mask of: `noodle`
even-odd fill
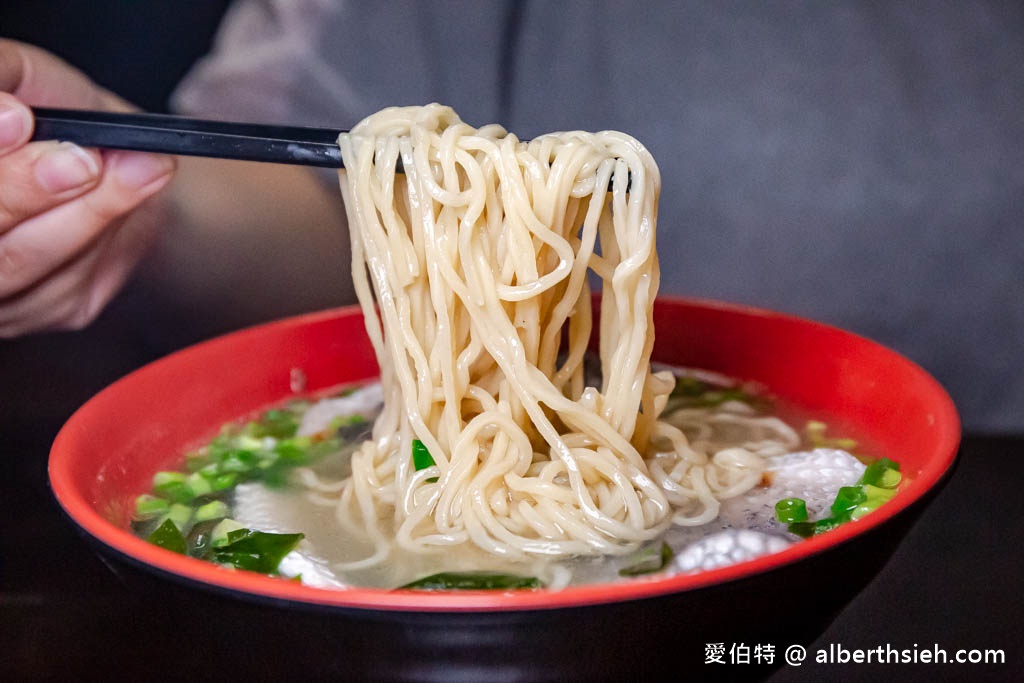
[[[338,140],[345,163],[340,182],[350,225],[355,287],[381,370],[385,404],[368,441],[352,456],[352,473],[338,489],[310,480],[319,497],[333,497],[340,523],[364,532],[376,549],[358,567],[382,561],[396,548],[418,553],[468,545],[512,559],[625,553],[675,524],[696,525],[716,518],[720,500],[743,493],[759,480],[762,458],[745,448],[718,452],[693,447],[679,427],[659,419],[674,383],[670,372],[652,373],[653,305],[660,277],[654,237],[660,176],[652,157],[639,142],[621,133],[554,133],[524,143],[497,125],[476,129],[460,121],[452,109],[435,105],[386,109],[368,118]],[[602,386],[586,386],[582,361],[593,331],[590,291],[590,273],[601,281],[599,346]],[[417,471],[412,453],[414,439],[425,445],[435,464]]]

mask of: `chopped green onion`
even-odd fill
[[[632,556],[630,564],[618,571],[619,575],[623,577],[644,575],[662,570],[674,557],[674,553],[671,547],[663,541],[660,546],[656,545],[651,545],[641,550]]]
[[[232,488],[238,483],[238,475],[234,473],[227,473],[225,474],[219,475],[211,479],[211,486],[214,492],[219,492]]]
[[[794,534],[803,538],[809,538],[815,534],[816,527],[815,522],[809,521],[804,521],[802,522],[795,522],[788,525],[789,532]]]
[[[845,521],[849,519],[851,513],[861,504],[866,500],[866,495],[860,486],[848,486],[839,488],[835,499],[830,508],[833,516],[838,520]]]
[[[421,590],[496,590],[519,589],[536,589],[542,587],[541,581],[534,577],[524,577],[508,574],[489,572],[443,572],[422,578],[400,587],[400,589]]]
[[[776,516],[782,523],[788,523],[788,529],[791,533],[806,538],[835,528],[848,521],[860,519],[894,497],[901,478],[898,464],[886,458],[882,458],[868,465],[856,486],[840,487],[830,508],[831,516],[814,521],[807,521],[805,504],[802,512],[803,518],[799,519],[800,513],[793,516],[790,507],[798,499],[786,499],[776,503]]]
[[[418,471],[432,467],[436,465],[435,461],[427,448],[420,439],[414,439],[412,443],[412,450],[414,469]],[[433,477],[425,480],[432,483],[437,481],[437,477]]]
[[[200,452],[193,452],[186,455],[186,469],[191,472],[199,471],[210,463],[204,453]]]
[[[201,467],[196,471],[203,476],[211,480],[220,474],[220,468],[218,463],[207,463]]]
[[[821,520],[792,523],[788,526],[788,530],[794,534],[806,538],[834,529],[841,525],[842,521],[830,517]]]
[[[851,519],[859,519],[879,507],[893,498],[896,494],[895,488],[885,488],[874,486],[869,484],[865,484],[861,487],[865,493],[865,499],[851,514]]]
[[[876,485],[883,488],[892,489],[898,487],[902,480],[902,474],[897,470],[891,469],[887,469],[879,479]],[[869,484],[867,481],[865,484]]]
[[[255,451],[239,449],[228,452],[220,464],[220,468],[222,472],[247,473],[258,465],[258,458]]]
[[[274,453],[284,460],[300,462],[304,460],[307,456],[311,442],[308,437],[298,437],[294,439],[281,441],[274,447]]]
[[[887,458],[880,458],[867,466],[859,482],[859,483],[886,488],[893,488],[899,484],[902,478],[899,464]]]
[[[213,492],[212,486],[208,479],[198,472],[195,472],[188,477],[186,481],[186,485],[193,495],[194,498],[205,496]]]
[[[186,483],[186,475],[180,472],[160,471],[155,474],[153,478],[153,492],[157,495],[172,501],[182,503],[189,502],[194,496]]]
[[[875,486],[868,484],[866,484],[861,487],[866,495],[865,505],[877,500],[884,502],[892,499],[897,493],[894,489]]]
[[[180,472],[166,471],[160,471],[153,475],[153,488],[159,490],[175,484],[184,484],[186,479],[186,475]]]
[[[427,448],[420,439],[414,439],[412,443],[413,464],[416,470],[419,471],[436,465],[432,456]]]
[[[257,471],[250,473],[253,477],[260,477],[259,469],[265,471],[275,466],[279,458],[275,452],[260,452],[256,468]]]
[[[182,472],[162,471],[154,475],[152,493],[137,497],[131,527],[135,533],[158,544],[200,559],[215,561],[229,566],[267,573],[274,573],[280,561],[302,538],[302,534],[274,534],[246,529],[239,523],[228,518],[230,507],[225,493],[243,481],[258,480],[268,486],[285,483],[292,468],[341,449],[344,442],[340,435],[303,437],[296,436],[303,408],[309,403],[294,402],[286,408],[268,410],[260,419],[243,425],[229,423],[204,447],[187,454]],[[343,424],[364,425],[369,423],[361,414],[341,419]]]
[[[259,480],[268,488],[283,488],[289,481],[290,466],[280,462],[277,462],[262,471],[259,476]]]
[[[725,387],[712,385],[688,376],[677,376],[677,383],[670,397],[677,399],[679,407],[700,408],[713,408],[731,401],[738,401],[757,407],[767,402],[763,398],[755,395],[740,387]]]
[[[691,404],[695,407],[715,407],[731,401],[737,401],[745,403],[751,403],[754,397],[741,389],[728,388],[720,390],[708,391]]]
[[[227,518],[218,523],[211,533],[211,544],[214,546],[221,546],[227,544],[228,540],[228,536],[230,532],[245,528],[242,524],[233,519]]]
[[[342,439],[333,437],[317,441],[311,441],[307,449],[306,462],[310,462],[328,454],[338,451],[344,443]]]
[[[334,432],[346,427],[352,427],[362,425],[368,422],[365,416],[356,413],[346,416],[338,416],[332,419],[329,423],[326,431]]]
[[[170,506],[168,513],[168,519],[173,522],[182,533],[185,533],[191,525],[194,512],[190,506],[180,503],[175,503]]]
[[[254,436],[268,436],[281,439],[293,437],[298,429],[300,421],[297,415],[289,410],[271,409],[265,413],[256,425]]]
[[[195,516],[196,522],[204,522],[226,518],[230,512],[229,507],[223,501],[215,500],[200,506],[196,511]]]
[[[797,498],[789,498],[778,501],[775,506],[776,517],[780,522],[788,524],[807,521],[808,516],[806,503],[803,499]]]
[[[233,448],[244,451],[258,451],[264,448],[264,442],[263,438],[259,438],[243,433],[236,437],[233,444]]]
[[[185,540],[181,532],[172,519],[168,518],[147,538],[148,542],[165,549],[181,554],[185,554],[186,550],[186,545]]]
[[[170,505],[166,499],[156,497],[149,494],[142,494],[135,499],[135,512],[134,517],[136,521],[142,521],[154,518],[168,512]]]
[[[711,385],[694,377],[687,375],[675,375],[676,383],[670,395],[674,397],[699,397],[710,389]]]

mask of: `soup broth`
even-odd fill
[[[661,418],[680,428],[692,445],[724,458],[731,448],[743,447],[765,459],[760,485],[728,498],[704,522],[671,525],[652,541],[624,548],[622,553],[593,557],[509,559],[466,544],[426,552],[410,552],[395,544],[387,558],[367,561],[375,552],[374,543],[337,513],[340,484],[350,474],[349,459],[369,433],[382,401],[379,383],[343,388],[317,400],[294,401],[265,412],[259,419],[225,426],[215,440],[187,456],[181,471],[156,473],[153,491],[139,496],[133,528],[137,534],[167,548],[231,566],[260,570],[319,587],[343,589],[347,586],[445,588],[561,587],[576,584],[629,580],[644,575],[703,571],[779,551],[807,537],[861,517],[894,496],[902,478],[895,462],[875,457],[846,435],[833,435],[824,423],[802,419],[798,410],[781,405],[759,389],[716,374],[690,369],[673,369],[677,383]]]

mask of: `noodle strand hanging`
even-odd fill
[[[385,405],[370,438],[352,458],[352,472],[337,492],[338,519],[371,539],[377,549],[362,565],[384,561],[396,544],[408,552],[426,552],[468,544],[507,558],[625,553],[673,524],[696,525],[716,517],[720,499],[740,494],[756,484],[762,469],[760,456],[739,447],[712,458],[691,446],[679,428],[659,419],[674,384],[671,373],[652,373],[653,305],[660,278],[655,242],[660,175],[651,156],[639,142],[619,132],[549,134],[524,143],[497,125],[476,129],[462,122],[451,108],[435,105],[386,109],[366,119],[339,140],[345,167],[340,180],[351,232],[355,287],[381,370]],[[600,386],[589,385],[583,357],[594,334],[599,334]],[[591,281],[601,282],[600,330],[592,330]]]

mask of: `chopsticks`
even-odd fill
[[[145,113],[119,113],[85,110],[46,108],[33,108],[35,124],[32,140],[55,140],[72,142],[81,146],[299,165],[337,169],[344,168],[337,140],[343,130],[216,121]],[[395,170],[403,172],[400,158]],[[627,183],[627,192],[631,186],[631,176]]]
[[[343,165],[337,141],[341,130],[214,121],[164,115],[44,108],[33,108],[36,123],[32,140],[56,140],[73,142],[82,146],[290,164],[341,169]]]

